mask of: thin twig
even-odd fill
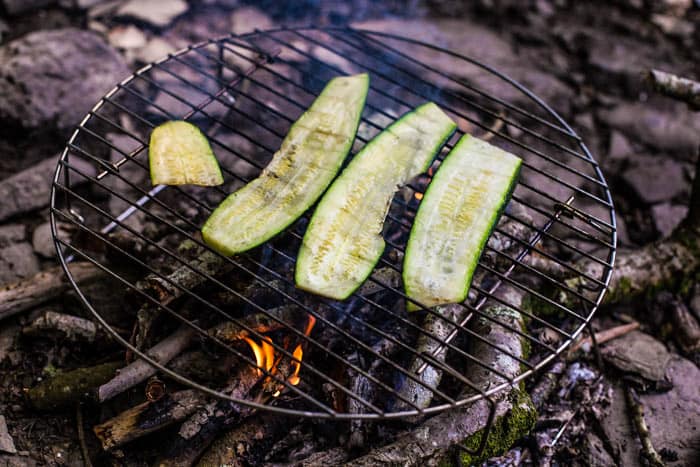
[[[599,345],[627,334],[639,328],[640,324],[638,321],[614,327],[595,333],[595,338]],[[582,348],[589,348],[592,344],[592,339],[589,337],[579,339],[571,348],[570,355],[573,354]]]
[[[86,441],[84,429],[84,424],[82,410],[82,405],[80,401],[76,405],[76,419],[79,442],[85,467],[92,467],[92,465],[87,446]]]
[[[635,391],[627,384],[624,385],[626,400],[631,412],[632,420],[639,436],[642,447],[642,454],[653,467],[664,467],[665,465],[659,454],[655,449],[652,443],[649,429],[644,418],[644,407]]]
[[[486,130],[484,134],[479,137],[483,140],[487,141],[491,140],[496,134],[497,132],[501,130],[504,125],[504,121],[503,118],[505,115],[503,111],[500,111],[498,115],[492,125]]]

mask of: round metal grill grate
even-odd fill
[[[118,341],[174,379],[217,396],[259,408],[303,416],[343,418],[387,418],[432,413],[488,398],[546,365],[582,331],[601,302],[612,272],[616,241],[614,210],[610,193],[597,163],[577,134],[554,111],[522,85],[482,63],[438,47],[387,34],[359,30],[308,28],[259,32],[214,40],[188,47],[136,72],[109,92],[80,123],[59,160],[52,193],[51,219],[60,259],[79,296],[97,319]],[[432,168],[467,130],[524,158],[521,180],[483,256],[463,312],[444,322],[452,331],[440,339],[425,333],[421,323],[434,309],[407,314],[400,279],[401,260],[411,221],[429,177],[421,177],[396,194],[384,229],[388,248],[369,282],[346,302],[332,302],[294,289],[293,265],[309,214],[267,244],[239,257],[223,258],[208,249],[197,232],[210,212],[226,195],[254,177],[266,165],[289,128],[333,75],[369,71],[372,84],[353,154],[396,117],[428,99],[438,103],[460,126]],[[260,344],[268,338],[277,358],[298,366],[295,345],[304,349],[298,386],[274,372],[263,373],[285,390],[283,395],[263,402],[253,395],[243,399],[221,392],[222,385],[200,383],[169,364],[160,364],[139,348],[104,314],[98,292],[76,284],[67,265],[73,260],[89,261],[103,269],[114,286],[128,291],[125,306],[159,310],[156,338],[181,325],[195,330],[193,344],[222,359],[255,364],[254,354],[243,340],[226,341],[210,330],[229,323]],[[167,119],[186,119],[198,125],[208,136],[225,172],[226,184],[220,188],[150,186],[146,144],[152,128]],[[516,310],[528,322],[524,329],[511,328],[532,350],[530,357],[518,356],[483,337],[472,325],[478,318],[500,323],[484,309],[495,302]],[[499,372],[469,350],[476,340],[521,363],[519,374],[487,389],[463,376],[468,365],[478,365],[488,372]],[[416,382],[429,365],[445,374],[426,409],[403,399],[398,388],[408,379]],[[369,401],[348,382],[348,372],[364,375],[375,396]],[[332,391],[356,402],[352,413],[339,411],[327,395]],[[269,332],[249,326],[251,316],[265,317],[274,325]],[[416,343],[419,337],[434,341],[430,352],[420,354]],[[317,322],[308,337],[303,329],[311,316]],[[143,284],[159,283],[160,296]],[[417,371],[410,366],[418,357],[423,363]]]

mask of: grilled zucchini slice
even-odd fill
[[[456,128],[456,124],[434,103],[427,103],[404,115],[367,144],[352,160],[321,200],[306,231],[298,257],[295,274],[296,283],[299,288],[327,297],[339,300],[345,299],[364,282],[381,256],[385,246],[381,233],[391,200],[399,187],[427,169],[436,154]]]
[[[403,265],[403,277],[406,294],[422,304],[430,307],[443,304],[463,302],[467,295],[473,274],[482,251],[517,181],[522,159],[470,135],[465,135],[445,158],[430,184],[420,205],[409,238]]]
[[[224,180],[218,163],[206,137],[195,125],[185,121],[169,121],[156,127],[151,133],[149,145],[149,160],[151,181],[153,185],[187,185],[214,186],[222,184]]]
[[[359,123],[369,86],[369,77],[366,73],[352,76],[335,78],[330,81],[308,110],[292,125],[280,148],[260,176],[226,198],[208,219],[202,229],[203,238],[208,245],[225,255],[233,255],[258,246],[289,226],[318,199],[336,175],[352,145]]]

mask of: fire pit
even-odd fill
[[[601,302],[612,272],[616,241],[614,208],[605,178],[581,138],[549,107],[524,86],[475,59],[410,39],[363,30],[304,28],[267,31],[212,40],[189,47],[145,67],[117,85],[84,118],[60,158],[52,191],[51,222],[59,257],[77,293],[95,317],[132,355],[144,360],[173,380],[237,405],[240,411],[263,410],[302,417],[358,420],[420,417],[484,400],[491,406],[488,424],[478,449],[482,449],[494,416],[497,396],[548,364],[580,334]],[[427,99],[436,102],[458,122],[459,128],[428,173],[401,190],[392,202],[384,232],[388,247],[369,281],[342,303],[316,297],[294,288],[294,262],[308,219],[308,214],[265,245],[240,256],[225,258],[208,249],[197,232],[211,211],[226,195],[252,178],[266,165],[290,126],[332,76],[364,71],[371,74],[371,88],[353,153],[402,113]],[[468,300],[443,315],[430,308],[408,314],[400,277],[403,253],[414,214],[430,177],[449,148],[468,130],[524,158],[519,184],[480,261]],[[224,171],[226,185],[211,189],[150,185],[146,145],[151,128],[168,119],[186,119],[198,125],[208,136]],[[72,261],[90,261],[117,287],[125,288],[124,306],[134,308],[134,329],[124,332],[132,323],[113,323],[104,312],[94,291],[80,287],[67,266]],[[170,353],[155,349],[169,338],[182,349],[194,345],[225,369],[226,380],[210,381],[194,375]],[[494,358],[486,359],[474,348],[486,346]],[[452,72],[464,68],[469,81]]]

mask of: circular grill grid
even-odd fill
[[[588,323],[601,301],[612,272],[616,244],[615,217],[610,193],[599,168],[581,139],[553,110],[523,86],[488,66],[438,47],[387,34],[359,30],[306,28],[260,32],[213,40],[188,47],[136,72],[108,93],[81,122],[59,160],[52,193],[51,222],[60,259],[75,290],[96,318],[120,343],[178,381],[217,396],[254,407],[302,416],[342,418],[391,418],[433,413],[487,398],[531,375],[564,350]],[[423,333],[417,317],[436,312],[427,309],[409,316],[401,306],[406,295],[376,272],[367,282],[378,291],[371,295],[358,293],[344,303],[317,298],[293,288],[293,265],[308,213],[279,237],[253,252],[221,261],[240,278],[253,281],[273,297],[250,301],[232,284],[184,259],[176,248],[153,241],[138,229],[145,219],[182,241],[190,240],[203,249],[207,247],[196,234],[204,219],[225,195],[252,178],[266,165],[290,126],[333,75],[369,71],[371,88],[353,153],[399,115],[425,100],[433,100],[457,121],[460,128],[438,156],[439,161],[467,129],[524,158],[521,179],[495,233],[518,247],[507,254],[489,245],[478,269],[481,281],[473,283],[465,318],[451,324],[455,330],[446,340],[434,338],[449,357],[443,362],[422,354],[423,361],[445,372],[445,382],[434,391],[434,404],[425,410],[406,401],[411,409],[393,411],[385,402],[398,398],[396,377],[414,379],[407,356],[418,356],[413,344],[391,329],[401,329],[413,336]],[[203,346],[214,347],[254,366],[253,354],[244,346],[224,342],[209,335],[199,319],[184,316],[176,301],[164,305],[146,292],[125,271],[138,267],[161,279],[172,290],[200,308],[198,315],[239,322],[242,314],[261,313],[269,316],[273,300],[292,305],[316,318],[317,327],[307,338],[298,323],[285,323],[285,334],[304,344],[305,351],[299,387],[271,374],[294,396],[275,399],[273,404],[237,398],[196,382],[153,360],[122,337],[105,319],[92,295],[75,283],[68,265],[73,259],[90,261],[144,302],[160,308],[171,320],[197,330]],[[175,118],[192,120],[208,135],[227,178],[225,188],[152,187],[148,178],[146,140],[151,129],[162,121]],[[499,323],[482,311],[489,303],[500,303],[520,312],[531,323],[527,330],[509,328],[533,346],[533,357],[527,361],[500,348],[499,352],[520,362],[520,374],[486,390],[463,376],[465,365],[478,365],[495,374],[500,372],[470,353],[465,343],[475,339],[495,347],[470,327],[477,317]],[[378,267],[396,274],[409,227],[427,177],[411,183],[394,198],[386,225],[387,249]],[[234,311],[212,303],[209,295],[174,282],[155,265],[123,250],[109,234],[115,232],[146,244],[154,252],[201,278],[208,288],[238,297],[241,305]],[[329,371],[339,364],[363,375],[377,387],[379,406],[360,397]],[[359,403],[360,413],[340,413],[319,396],[318,387],[325,383]],[[583,279],[577,289],[527,260],[534,254]],[[385,369],[379,376],[370,374],[351,356],[352,352],[381,360]],[[377,354],[371,347],[380,338],[399,346],[404,357],[392,358]],[[514,291],[526,301],[558,311],[543,316],[510,301],[508,291]],[[556,347],[542,341],[531,328],[547,328],[559,337]],[[296,361],[287,347],[273,340],[276,354]],[[122,253],[118,267],[104,253],[105,249]],[[470,77],[469,83],[448,73],[456,67]],[[549,291],[538,291],[527,278],[546,283]],[[505,221],[518,226],[518,237],[502,227]],[[260,340],[265,336],[249,328],[250,336]],[[57,229],[57,223],[71,225],[71,229]],[[548,245],[555,247],[557,254],[548,253]],[[583,271],[583,262],[596,265]]]

